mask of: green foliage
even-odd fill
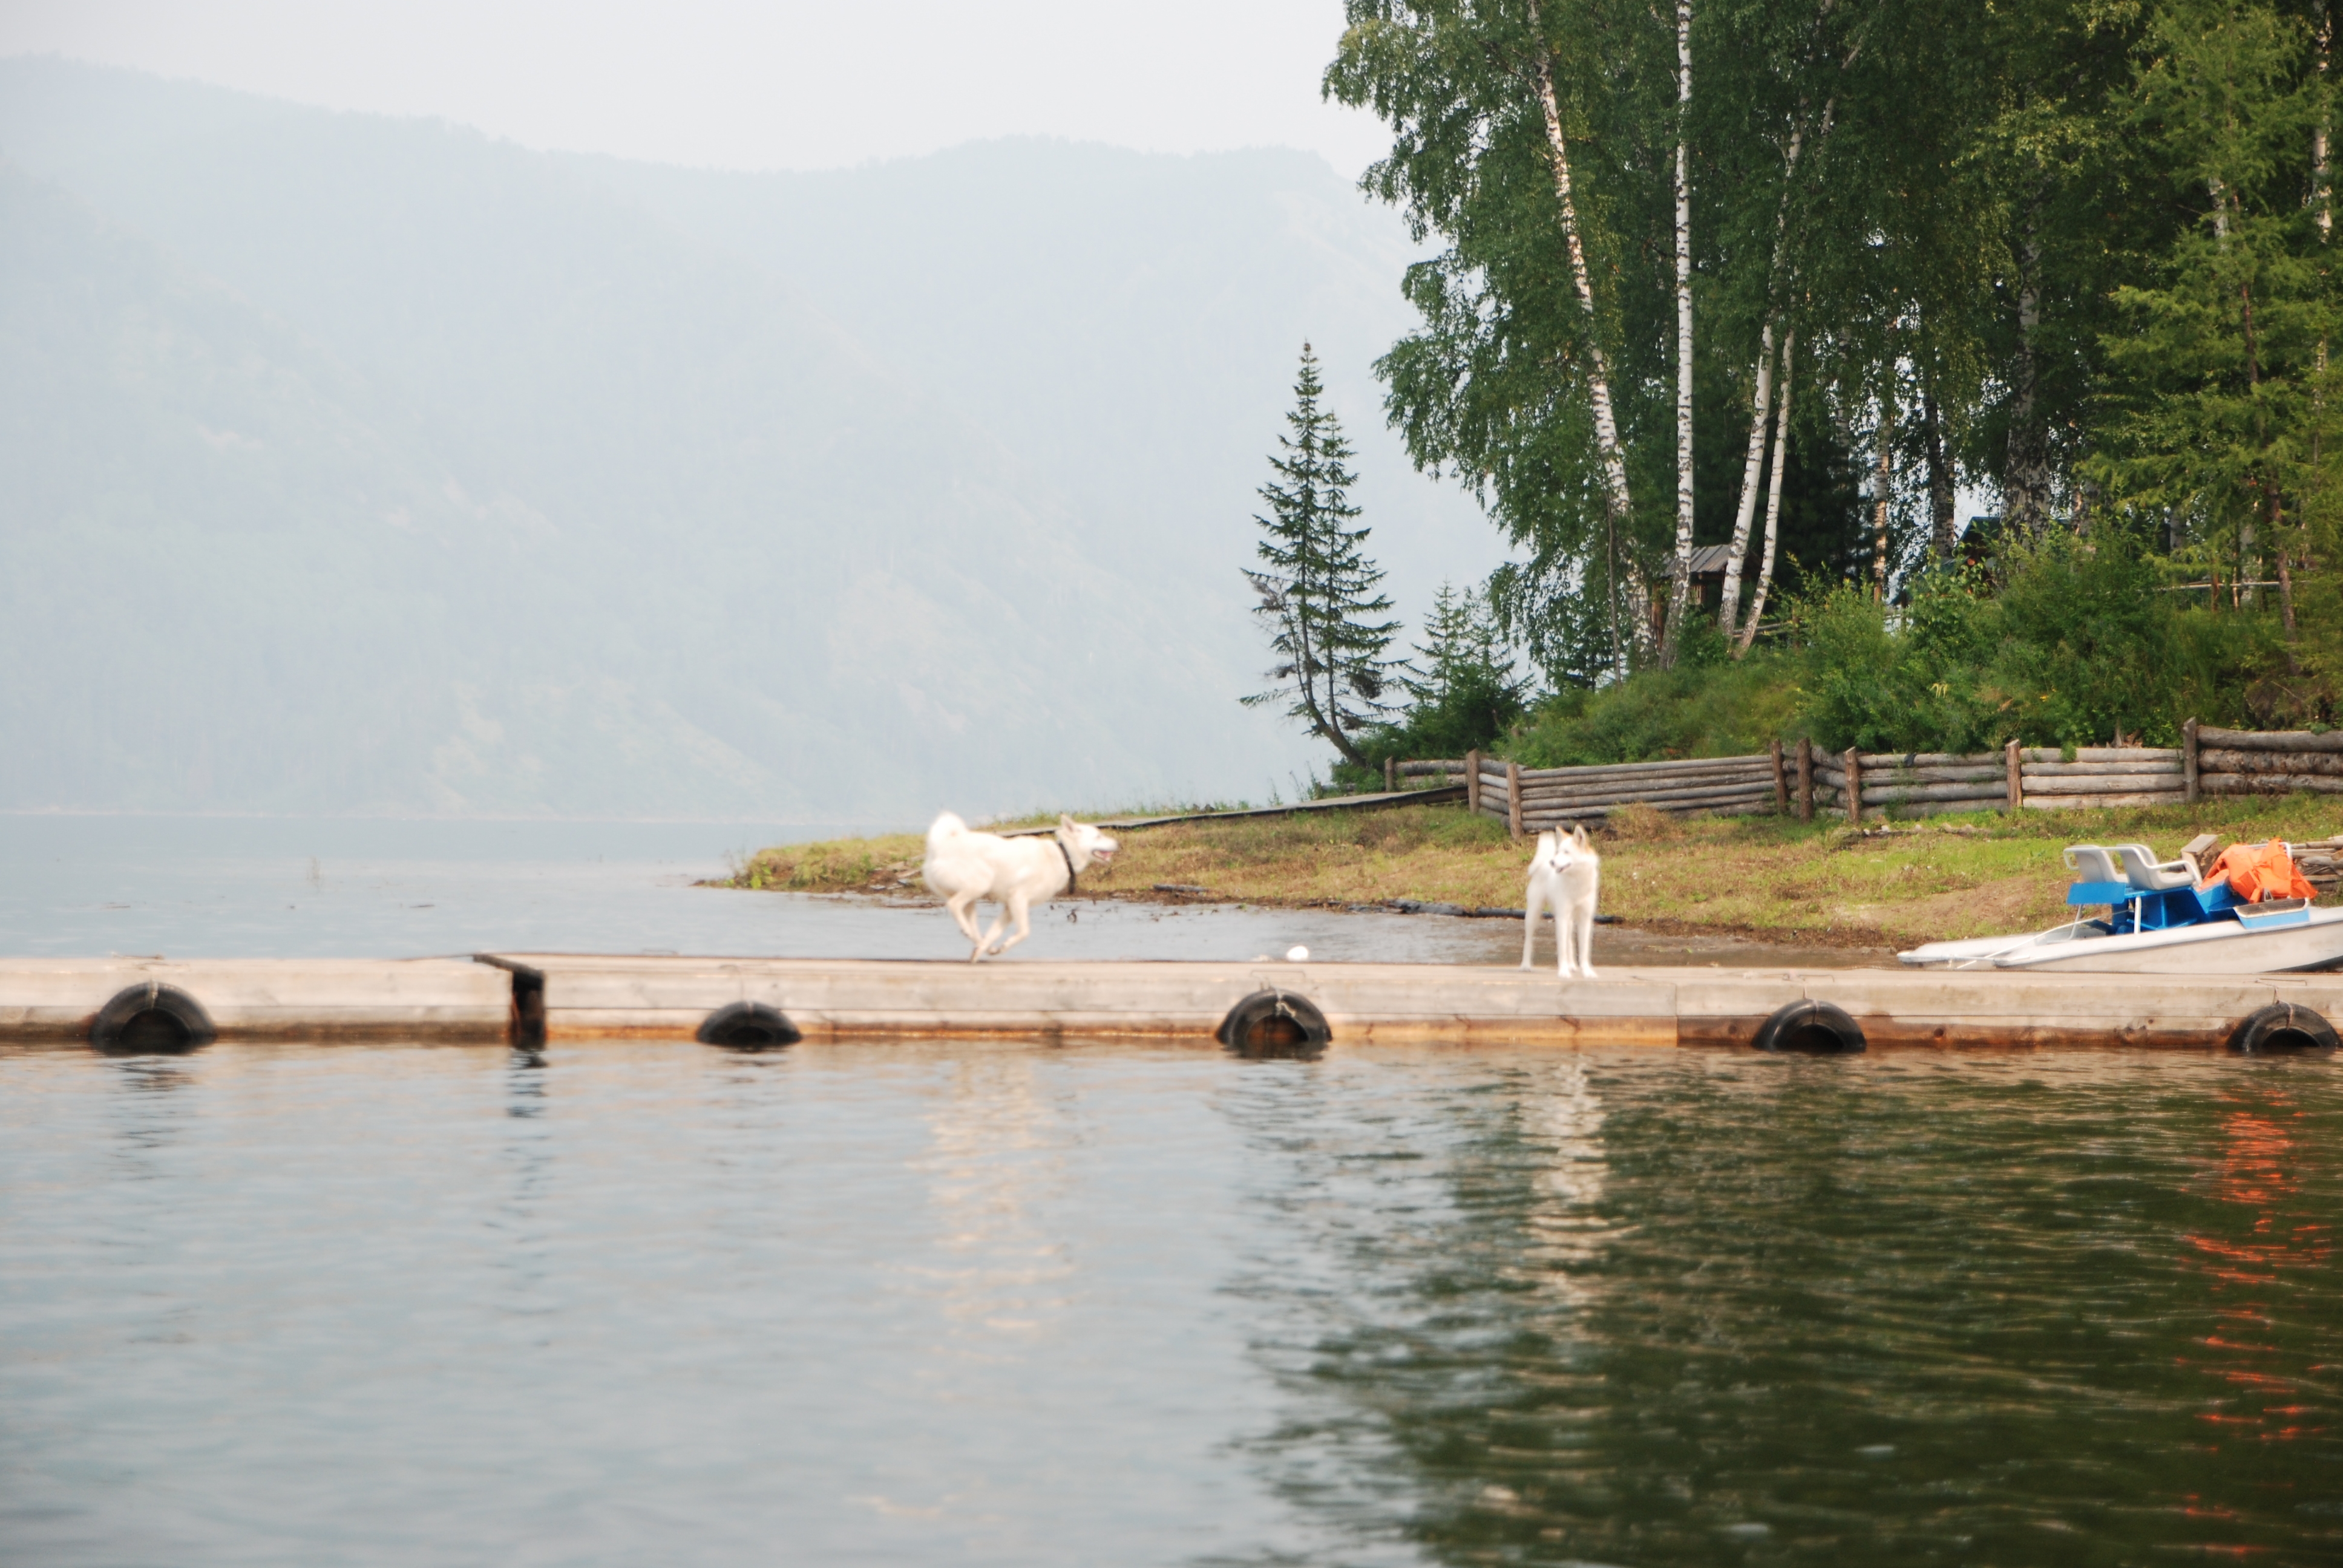
[[[1737,513],[1760,329],[1795,334],[1793,424],[1774,601],[1795,600],[1829,664],[1816,713],[1848,734],[1977,736],[2009,727],[2082,737],[2162,723],[2179,691],[2205,709],[2237,705],[2257,679],[2288,687],[2247,708],[2322,712],[2343,669],[2343,597],[2329,581],[2343,550],[2338,294],[2326,145],[2336,141],[2331,10],[2298,0],[2016,0],[1815,6],[1811,0],[1721,0],[1694,12],[1692,98],[1673,102],[1673,15],[1618,0],[1492,5],[1468,0],[1353,0],[1326,90],[1391,126],[1391,152],[1363,181],[1441,247],[1405,275],[1421,323],[1381,361],[1390,416],[1420,467],[1449,472],[1481,498],[1516,550],[1489,585],[1502,620],[1553,686],[1607,686],[1623,668],[1621,628],[1642,613],[1626,584],[1663,577],[1674,445],[1674,149],[1684,137],[1692,160],[1695,533],[1722,541]],[[2017,542],[2137,532],[2119,554],[2043,565],[1997,609],[1984,585],[1913,581],[1958,521],[1949,511],[1960,487],[1996,487]],[[1914,596],[1908,618],[1833,598],[1829,585],[1865,575],[1869,529],[1858,472],[1886,444],[1896,587]],[[1591,316],[1574,297],[1535,81],[1554,79],[1595,300]],[[1614,517],[1599,477],[1588,391],[1596,349],[1608,360],[1635,508]],[[2187,596],[2157,592],[2193,578],[2225,585],[2245,620],[2191,622]],[[1938,638],[1991,635],[1997,651],[1937,668]],[[2085,598],[2062,606],[2026,598],[2037,581]],[[2258,616],[2280,609],[2287,648]]]
[[[1393,734],[1405,737],[1406,756],[1453,757],[1486,746],[1508,731],[1524,711],[1524,683],[1516,674],[1485,598],[1443,585],[1426,629],[1428,641],[1416,647],[1418,660],[1401,681],[1410,699],[1402,724]]]
[[[1383,575],[1363,553],[1368,528],[1345,527],[1361,510],[1347,499],[1356,476],[1346,467],[1352,455],[1334,415],[1319,405],[1323,390],[1315,357],[1305,342],[1295,386],[1295,408],[1287,416],[1292,433],[1279,437],[1285,456],[1270,458],[1277,478],[1260,489],[1271,514],[1256,518],[1264,534],[1256,549],[1265,569],[1245,573],[1260,597],[1255,614],[1269,628],[1271,647],[1280,661],[1270,672],[1272,689],[1241,699],[1247,707],[1285,701],[1285,715],[1301,719],[1353,765],[1363,764],[1357,736],[1391,709],[1382,699],[1394,662],[1383,657],[1397,632],[1397,621],[1372,619],[1391,608],[1390,598],[1373,590]]]
[[[1852,588],[1835,588],[1800,608],[1809,665],[1805,718],[1816,742],[1829,749],[1978,752],[2016,739],[2030,746],[2107,746],[2118,733],[2153,744],[2176,744],[2183,719],[2251,724],[2247,692],[2278,658],[2274,617],[2182,608],[2160,591],[2154,560],[2112,534],[2092,546],[2059,537],[2005,559],[2006,582],[1997,595],[1976,570],[1930,573],[1916,583],[1910,608],[1892,624],[1887,612]]]
[[[1892,630],[1884,608],[1850,585],[1825,589],[1799,608],[1795,615],[1806,642],[1808,693],[1804,714],[1815,742],[1833,751],[1855,745],[1867,750],[1975,752],[1989,749],[2006,739],[2016,701],[1995,686],[1989,671],[1999,642],[1999,610],[1976,573],[1962,571],[1931,573],[1916,583],[1909,611]]]
[[[1490,749],[1519,722],[1526,710],[1526,683],[1518,674],[1485,595],[1442,585],[1425,628],[1426,641],[1415,646],[1415,658],[1401,668],[1400,683],[1410,699],[1396,721],[1378,727],[1362,739],[1360,763],[1337,763],[1332,782],[1336,793],[1382,788],[1381,764],[1387,759],[1457,758],[1471,750]]]
[[[1796,656],[1760,650],[1739,661],[1722,658],[1681,663],[1675,669],[1642,671],[1619,683],[1595,689],[1564,689],[1542,703],[1506,749],[1508,755],[1530,767],[1575,766],[1678,758],[1743,755],[1764,750],[1772,739],[1797,732],[1803,663]]]

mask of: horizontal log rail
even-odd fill
[[[1525,799],[1577,795],[1591,791],[1631,793],[1640,790],[1772,789],[1771,771],[1714,775],[1665,776],[1644,779],[1603,777],[1567,780],[1543,779],[1534,782],[1524,780],[1520,790]],[[1501,780],[1489,779],[1483,785],[1489,790],[1503,790],[1509,787]]]
[[[2204,773],[2343,774],[2343,752],[2282,752],[2208,748],[2199,753],[2199,768]]]
[[[2343,753],[2343,731],[2244,731],[2206,727],[2195,731],[2197,745],[2207,748],[2274,751]]]
[[[1679,801],[1724,801],[1761,800],[1770,802],[1774,792],[1769,782],[1725,787],[1703,786],[1662,789],[1590,789],[1574,792],[1526,796],[1522,802],[1523,810],[1546,812],[1577,804],[1604,803],[1620,805],[1641,801],[1662,806]],[[1493,807],[1501,803],[1495,792],[1492,791]]]
[[[2195,801],[2204,796],[2306,792],[2343,795],[2343,731],[2240,731],[2201,726],[2193,718],[2183,726],[2180,747],[2019,747],[1976,754],[1819,752],[1805,741],[1785,742],[1765,754],[1533,769],[1475,751],[1463,759],[1403,760],[1386,770],[1389,781],[1431,778],[1464,786],[1469,809],[1502,819],[1517,832],[1584,818],[1601,818],[1634,803],[1675,812],[1795,812],[1809,821],[1819,809],[1835,817],[1921,816],[1998,807],[2006,811],[2147,806]]]
[[[2312,793],[2328,794],[2343,793],[2343,778],[2329,774],[2314,774],[2206,772],[2199,775],[2200,792],[2223,795]]]

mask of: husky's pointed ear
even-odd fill
[[[1551,854],[1558,846],[1559,839],[1558,830],[1549,829],[1540,831],[1538,835],[1536,853],[1541,856]]]
[[[1078,826],[1069,813],[1061,812],[1059,820],[1059,828],[1070,831],[1073,830]]]
[[[1584,823],[1574,826],[1573,833],[1573,841],[1580,849],[1591,848],[1590,839]]]

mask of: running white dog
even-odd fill
[[[1528,872],[1522,970],[1532,969],[1535,936],[1543,910],[1550,909],[1554,918],[1558,977],[1596,979],[1591,958],[1591,938],[1598,900],[1600,859],[1582,825],[1566,836],[1554,829],[1541,832]]]
[[[1075,885],[1080,871],[1110,860],[1119,846],[1095,828],[1062,815],[1051,835],[1008,837],[970,829],[956,814],[942,812],[929,829],[922,874],[930,888],[946,898],[948,910],[974,946],[970,961],[1005,952],[1030,935],[1030,906],[1036,900],[1046,900]],[[1002,906],[990,930],[979,937],[973,906],[986,899]],[[1000,941],[1003,928],[1014,920],[1014,934]]]

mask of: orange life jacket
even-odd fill
[[[2312,898],[2315,891],[2295,865],[2283,839],[2274,839],[2264,845],[2235,844],[2223,852],[2206,874],[2205,886],[2226,879],[2234,893],[2250,904],[2274,899]]]

